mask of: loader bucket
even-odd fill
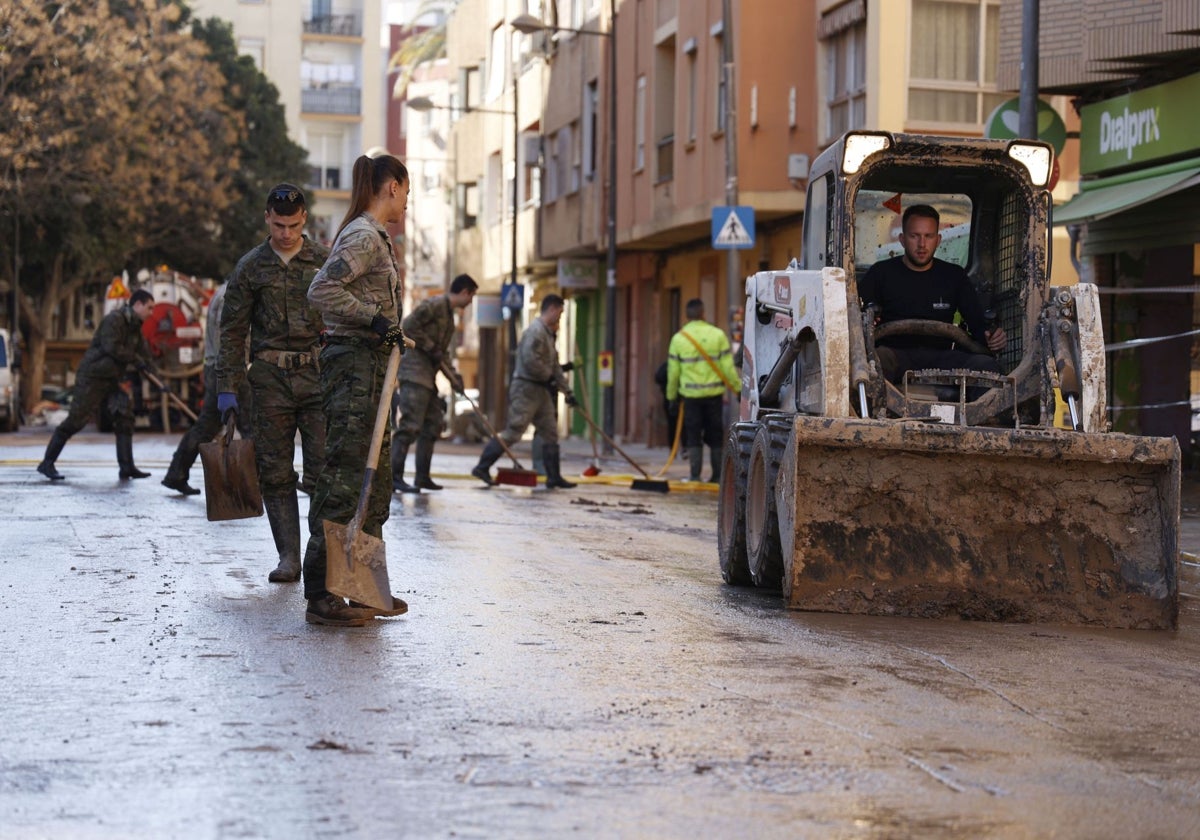
[[[1049,430],[966,427],[911,421],[886,421],[798,416],[781,462],[775,497],[785,566],[783,592],[790,608],[833,612],[1158,629],[1175,628],[1178,614],[1178,555],[1180,456],[1176,439]]]

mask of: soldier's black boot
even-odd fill
[[[405,465],[408,449],[408,445],[401,442],[393,435],[391,451],[392,482],[393,492],[410,493],[420,493],[419,488],[408,484],[404,478]]]
[[[269,582],[293,582],[299,580],[301,572],[301,537],[297,495],[294,491],[289,493],[264,497],[264,504],[279,557],[278,566],[268,574]]]
[[[719,483],[720,479],[723,456],[722,450],[718,448],[710,448],[710,462],[712,471],[710,481],[713,483]]]
[[[419,437],[416,442],[415,463],[415,476],[414,483],[418,489],[437,491],[444,488],[432,480],[430,474],[434,445],[434,441],[424,437]]]
[[[184,468],[183,463],[185,456],[177,450],[173,457],[172,462],[161,484],[166,487],[186,496],[201,494],[200,490],[191,486],[188,482],[188,470]]]
[[[116,441],[117,458],[119,466],[119,479],[137,479],[149,477],[150,473],[141,471],[134,465],[131,434],[116,434]]]
[[[703,446],[688,447],[688,456],[690,472],[690,481],[695,482],[700,482],[701,478],[703,455]]]
[[[60,429],[56,429],[47,445],[43,460],[37,467],[37,471],[53,481],[65,480],[65,476],[58,472],[55,466],[55,462],[62,450],[68,438]]]
[[[575,488],[577,484],[566,480],[561,476],[560,457],[560,447],[556,444],[544,444],[542,450],[543,460],[546,471],[546,477],[545,486],[550,489],[566,489]]]
[[[471,474],[489,486],[495,486],[496,482],[491,478],[489,470],[504,451],[503,447],[497,438],[493,437],[489,440],[481,454],[478,464],[471,470]]]

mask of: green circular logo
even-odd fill
[[[1019,98],[1013,98],[996,107],[985,122],[984,136],[991,139],[1015,139],[1019,137]],[[1067,133],[1065,124],[1055,109],[1039,97],[1038,103],[1037,120],[1038,139],[1050,144],[1054,148],[1056,155],[1061,154],[1064,147]]]

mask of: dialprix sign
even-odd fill
[[[1200,73],[1187,77],[1086,106],[1081,110],[1081,174],[1092,174],[1112,169],[1147,163],[1200,148],[1200,113],[1195,105],[1200,99]]]

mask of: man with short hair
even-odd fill
[[[267,577],[272,582],[295,582],[301,575],[301,541],[295,462],[295,436],[300,433],[305,475],[318,475],[323,461],[325,442],[325,420],[316,357],[324,320],[306,297],[310,285],[328,256],[329,250],[303,234],[307,217],[305,196],[299,188],[285,182],[269,190],[264,217],[270,233],[267,240],[243,256],[230,276],[222,316],[217,371],[218,409],[222,417],[240,407],[236,396],[244,380],[248,381],[255,397],[250,411],[260,488],[280,563]],[[250,345],[250,364],[247,369],[245,358],[247,337]]]
[[[875,304],[880,323],[909,319],[935,320],[953,324],[956,313],[961,313],[972,337],[996,354],[1006,347],[1006,333],[998,326],[990,329],[977,293],[966,271],[960,266],[935,258],[934,254],[941,242],[939,213],[931,205],[918,204],[907,207],[902,216],[902,231],[898,239],[903,247],[903,255],[873,263],[858,286],[864,308]],[[974,353],[954,347],[946,338],[902,335],[882,339],[875,350],[884,375],[892,384],[901,384],[908,370],[939,369],[964,369],[1000,372],[999,362],[994,355]]]
[[[558,391],[564,393],[567,405],[574,406],[576,401],[557,356],[556,339],[557,329],[565,304],[563,298],[551,293],[543,299],[539,315],[525,331],[519,342],[515,369],[509,388],[509,399],[506,428],[498,436],[510,447],[520,440],[531,422],[542,439],[542,457],[546,474],[545,486],[549,489],[561,488],[568,489],[577,485],[562,478],[558,437],[556,404]],[[492,438],[486,445],[476,466],[472,469],[471,474],[489,486],[496,485],[488,471],[505,450],[499,440]]]
[[[392,440],[391,457],[394,491],[409,493],[442,489],[430,476],[432,454],[436,440],[440,437],[446,406],[437,393],[436,378],[445,361],[453,390],[462,391],[463,381],[446,356],[456,331],[455,312],[469,306],[478,288],[476,281],[467,274],[460,274],[452,281],[448,292],[423,301],[403,319],[402,328],[405,335],[416,344],[402,356],[399,368],[397,399],[400,415]],[[415,439],[416,443],[414,483],[410,485],[403,478],[408,449]]]
[[[730,342],[723,330],[704,321],[705,311],[703,301],[697,298],[687,302],[685,312],[688,322],[671,339],[668,350],[666,399],[670,402],[682,398],[684,442],[688,453],[691,481],[699,483],[701,476],[704,444],[710,447],[711,483],[719,482],[724,438],[724,394],[727,389],[736,394],[740,393],[740,381],[733,362]]]
[[[115,438],[120,480],[150,477],[134,465],[132,445],[134,423],[132,387],[127,377],[136,370],[154,373],[150,349],[142,332],[142,322],[151,315],[154,305],[153,295],[144,288],[133,292],[128,303],[104,316],[79,366],[74,387],[74,395],[67,418],[55,429],[37,471],[54,482],[66,478],[56,470],[55,462],[68,439],[87,425],[97,409],[104,405],[111,416]]]

